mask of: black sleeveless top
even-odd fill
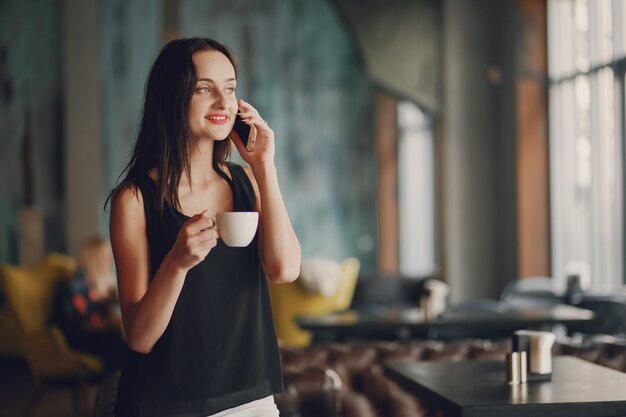
[[[258,232],[251,244],[243,248],[230,248],[220,240],[203,261],[188,272],[168,326],[149,354],[141,354],[128,349],[118,387],[116,413],[117,417],[133,417],[150,416],[185,417],[207,416],[282,391],[282,379],[278,350],[266,280],[258,260]],[[136,184],[142,192],[145,212],[150,264],[150,277],[154,276],[164,258],[173,245],[181,227],[189,218],[166,203],[162,219],[156,208],[156,184],[146,175],[137,180]],[[233,193],[234,211],[254,211],[256,197],[251,182],[241,166],[229,163],[232,180],[227,178]]]

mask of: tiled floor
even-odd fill
[[[34,391],[34,387],[29,374],[28,369],[25,363],[19,360],[0,360],[0,417],[18,417],[22,416],[24,410]],[[71,388],[50,387],[45,391],[34,411],[31,417],[73,417],[73,402]],[[96,387],[91,387],[90,392],[92,396],[95,395]]]

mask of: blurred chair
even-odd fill
[[[325,297],[319,294],[312,293],[303,288],[297,280],[291,283],[279,284],[269,283],[269,289],[271,298],[274,321],[278,338],[287,347],[305,347],[311,343],[312,334],[299,328],[296,322],[296,318],[301,315],[314,316],[319,316],[344,310],[350,306],[354,292],[360,268],[360,262],[355,258],[349,258],[340,263],[340,276],[338,286],[334,295],[330,297]]]
[[[19,330],[15,319],[8,307],[6,308],[2,308],[0,312],[0,358],[10,358],[15,359],[23,357],[19,343]]]
[[[448,309],[452,312],[485,313],[491,313],[498,314],[506,312],[509,306],[505,303],[497,300],[487,299],[473,299],[475,300],[470,300],[459,303],[451,304]]]
[[[99,359],[70,349],[63,334],[59,328],[49,323],[53,308],[56,289],[59,281],[73,272],[77,266],[72,258],[58,254],[52,254],[47,256],[41,264],[35,266],[21,267],[5,265],[0,266],[0,278],[4,285],[7,300],[18,327],[18,341],[27,362],[35,384],[35,392],[25,411],[24,416],[30,415],[48,384],[60,384],[72,386],[75,410],[78,415],[87,415],[89,402],[86,383],[91,378],[100,376],[103,366]]]
[[[93,417],[115,417],[115,408],[119,378],[121,374],[121,371],[112,371],[114,372],[107,373],[99,385],[97,394],[95,399]]]
[[[548,307],[563,303],[565,301],[563,297],[555,292],[552,279],[548,277],[531,277],[510,282],[503,290],[499,300],[514,308]]]
[[[435,276],[422,276],[388,275],[381,275],[377,274],[373,275],[361,274],[355,290],[354,296],[351,308],[359,310],[366,310],[381,307],[385,308],[392,307],[414,307],[419,306],[421,298],[425,293],[424,289],[425,283],[432,279],[439,279]]]
[[[506,303],[491,299],[474,299],[448,305],[448,309],[439,316],[445,319],[457,316],[469,316],[473,315],[484,316],[497,316],[506,313],[509,307]],[[497,331],[493,329],[478,330],[480,329],[464,326],[451,326],[443,328],[435,328],[429,329],[427,337],[431,339],[437,339],[448,340],[452,339],[491,338],[504,336],[501,331]]]
[[[576,306],[594,311],[595,315],[595,319],[592,323],[578,326],[574,330],[587,334],[620,336],[621,337],[626,336],[626,301],[618,297],[608,296],[587,296]]]
[[[325,366],[311,366],[300,369],[285,369],[283,377],[285,390],[274,397],[281,416],[292,417],[321,416],[334,417],[342,416],[342,382],[337,372]]]

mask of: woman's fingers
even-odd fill
[[[205,258],[208,254],[217,244],[219,237],[219,233],[216,229],[211,229],[199,233],[189,238],[188,243],[188,248],[190,255],[194,256],[197,260],[201,260]]]
[[[258,114],[254,113],[244,113],[240,114],[241,119],[245,124],[250,125],[263,126],[267,126],[267,122]]]
[[[189,247],[193,248],[202,243],[210,241],[217,241],[220,236],[218,230],[214,228],[206,229],[192,235],[188,236],[187,241]]]
[[[244,123],[250,123],[250,119],[255,116],[257,116],[257,114],[252,112],[241,112],[241,110],[238,114],[238,115]]]
[[[201,213],[192,216],[183,226],[178,235],[172,251],[173,255],[181,265],[190,268],[201,262],[216,245],[220,235],[216,227],[215,217],[211,215],[206,210]]]
[[[238,113],[240,117],[245,123],[259,125],[257,126],[266,125],[267,127],[267,122],[261,117],[259,112],[251,105],[243,100],[239,100],[238,104],[240,112]]]
[[[233,140],[239,153],[245,161],[252,165],[259,160],[265,158],[270,154],[273,159],[273,147],[274,133],[267,123],[253,106],[243,100],[239,100],[238,103],[241,119],[252,129],[246,145],[235,139]]]
[[[241,99],[238,100],[238,104],[239,110],[243,113],[253,112],[257,114],[258,114],[258,111],[249,103]]]
[[[219,232],[217,229],[213,228],[214,229],[208,229],[201,232],[195,235],[194,237],[197,241],[201,243],[211,241],[216,241],[220,236]]]
[[[272,134],[273,132],[267,124],[267,122],[258,115],[252,115],[246,119],[241,119],[247,124],[252,128],[250,129],[256,129],[256,133],[261,133],[261,135],[267,136],[268,134]]]
[[[206,210],[201,213],[193,216],[186,224],[186,228],[189,235],[196,234],[206,229],[211,229],[215,227],[215,221],[214,216],[208,214]]]

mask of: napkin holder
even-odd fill
[[[551,379],[552,373],[552,347],[556,338],[554,334],[550,332],[538,331],[521,330],[514,332],[512,342],[512,352],[526,352],[526,369],[527,381],[531,382],[536,381],[547,381]]]

